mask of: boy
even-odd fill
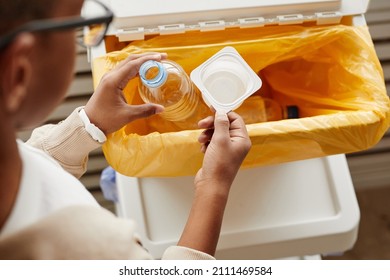
[[[105,136],[135,119],[162,112],[164,108],[153,103],[135,106],[126,104],[122,91],[130,79],[136,75],[141,64],[150,59],[159,60],[166,58],[165,54],[154,53],[131,55],[116,68],[105,76],[84,108],[78,108],[64,121],[56,125],[46,125],[35,130],[27,144],[15,139],[17,129],[38,126],[63,98],[72,78],[75,52],[75,27],[92,24],[79,16],[83,0],[30,0],[8,1],[0,0],[0,136],[0,176],[2,180],[0,187],[0,259],[27,259],[31,258],[58,259],[143,259],[153,258],[143,248],[135,236],[135,225],[130,221],[120,219],[100,207],[94,199],[76,178],[81,176],[85,171],[88,153],[105,142]],[[205,155],[203,165],[195,177],[195,195],[187,223],[178,244],[167,249],[162,258],[169,259],[213,259],[219,236],[224,211],[231,185],[237,172],[251,145],[243,120],[234,112],[227,114],[218,114],[200,121],[198,125],[206,130],[198,137]],[[101,5],[107,16],[94,19],[107,22],[111,15],[109,10]],[[84,40],[91,45],[99,41]]]

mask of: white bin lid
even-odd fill
[[[219,30],[228,27],[247,27],[271,24],[297,24],[307,21],[315,21],[319,24],[339,23],[340,18],[345,15],[365,14],[370,0],[265,0],[261,1],[255,0],[232,0],[226,1],[194,0],[169,0],[165,1],[155,0],[142,1],[130,0],[104,0],[113,11],[116,17],[108,34],[116,34],[120,40],[126,40],[143,39],[144,34],[165,34],[182,33],[188,30]]]

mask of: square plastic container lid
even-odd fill
[[[251,68],[236,50],[232,47],[228,46],[218,52],[192,71],[190,75],[191,79],[201,92],[203,98],[207,105],[212,106],[216,111],[228,112],[237,108],[242,104],[244,100],[255,92],[261,87],[262,83],[260,78]]]

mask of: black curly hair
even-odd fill
[[[26,22],[31,20],[48,18],[54,6],[57,2],[57,0],[0,0],[0,36],[5,33],[17,26],[21,25]]]

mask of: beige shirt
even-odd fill
[[[0,259],[149,259],[153,258],[142,246],[136,235],[136,226],[134,221],[119,218],[105,209],[101,208],[88,192],[74,176],[78,178],[84,173],[86,169],[89,152],[100,146],[86,131],[82,122],[77,112],[79,107],[64,121],[56,125],[45,125],[35,130],[27,143],[34,147],[28,147],[23,143],[18,143],[23,163],[23,170],[22,181],[16,202],[10,216],[0,232]],[[164,253],[162,259],[215,259],[208,254],[188,248],[177,246],[171,246]]]

